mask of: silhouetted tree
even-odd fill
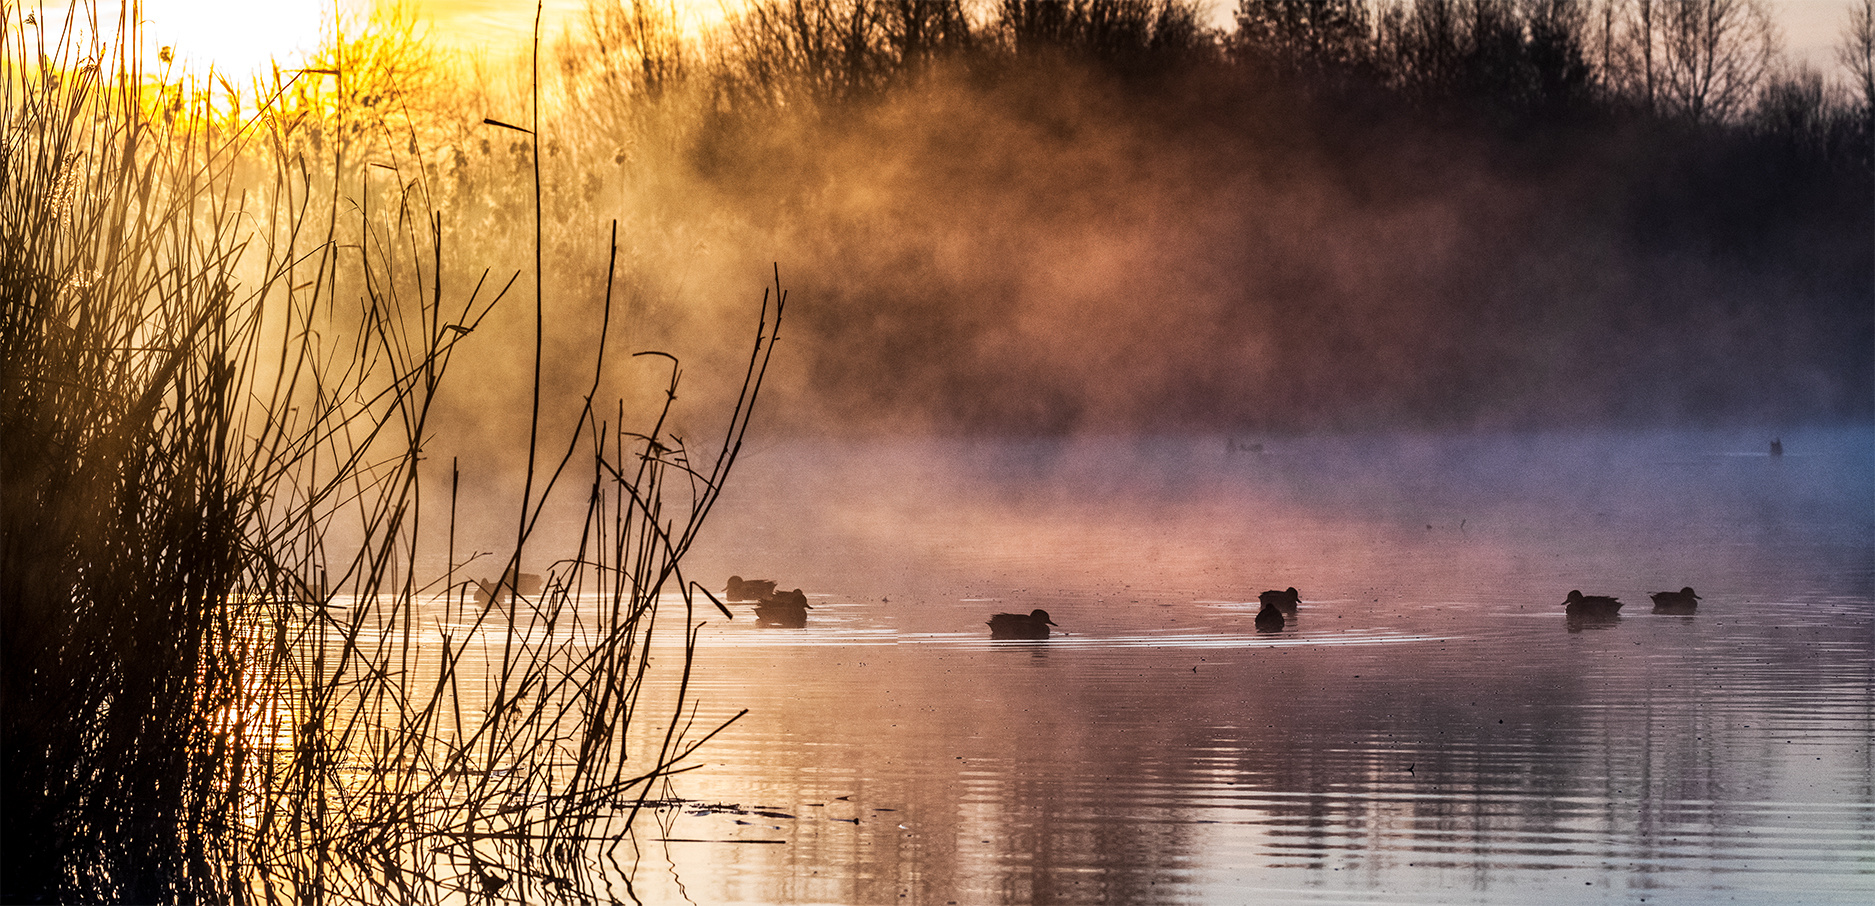
[[[1240,0],[1234,13],[1235,29],[1227,41],[1232,58],[1241,64],[1262,68],[1280,76],[1318,79],[1326,75],[1350,73],[1365,63],[1371,54],[1372,14],[1363,0]]]
[[[1379,18],[1376,49],[1382,64],[1394,86],[1412,97],[1424,100],[1446,95],[1457,79],[1462,40],[1458,3],[1453,0],[1422,0],[1408,5],[1388,7]]]
[[[1821,73],[1805,63],[1775,73],[1766,81],[1752,114],[1753,125],[1764,135],[1786,144],[1790,150],[1805,152],[1822,151],[1828,145],[1835,112],[1829,102]]]
[[[1613,0],[1621,4],[1613,58],[1615,79],[1638,106],[1651,113],[1681,118],[1696,124],[1728,121],[1748,108],[1779,51],[1778,32],[1761,0]]]
[[[886,42],[881,5],[873,0],[754,0],[726,23],[726,38],[717,53],[719,91],[737,99],[785,105],[799,95],[804,99],[844,100],[878,86],[896,66]]]
[[[1588,60],[1588,11],[1581,5],[1564,0],[1421,0],[1387,8],[1377,19],[1374,56],[1390,84],[1414,101],[1436,105],[1455,105],[1520,123],[1537,114],[1548,118],[1588,101],[1593,95],[1594,74]]]
[[[879,0],[880,22],[887,42],[901,67],[915,67],[933,58],[970,48],[974,42],[974,34],[961,0]]]
[[[1837,48],[1837,57],[1851,75],[1851,91],[1856,114],[1857,130],[1865,163],[1875,167],[1875,161],[1868,156],[1875,151],[1875,0],[1861,0],[1850,11]]]
[[[1591,101],[1595,90],[1595,75],[1588,58],[1590,6],[1570,0],[1539,0],[1529,7],[1525,53],[1531,80],[1531,106],[1540,112],[1553,114],[1582,106]]]
[[[588,0],[585,17],[585,36],[591,41],[596,63],[590,75],[614,95],[645,95],[657,97],[682,79],[688,67],[688,53],[674,3],[666,0]]]
[[[1216,43],[1203,24],[1197,0],[1000,0],[989,29],[1002,34],[1018,57],[1057,53],[1123,71],[1140,71],[1201,59]]]

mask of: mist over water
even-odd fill
[[[1331,35],[1296,5],[1245,5],[1234,35],[1202,30],[1184,0],[976,3],[760,2],[701,36],[654,4],[594,3],[589,32],[448,68],[404,7],[377,6],[271,84],[197,81],[166,45],[139,75],[132,15],[114,44],[9,63],[9,255],[5,314],[7,506],[7,793],[8,899],[586,900],[762,903],[1761,899],[1861,902],[1873,893],[1875,616],[1874,210],[1868,204],[1875,109],[1790,71],[1703,108],[1589,47],[1677,47],[1640,6],[1477,2],[1353,5]],[[1046,608],[1048,640],[996,641],[985,622]],[[1768,67],[1771,35],[1748,3],[1734,50]],[[1691,585],[1705,596],[1694,614],[1649,613],[1646,594]],[[706,601],[733,574],[779,584],[767,601]],[[1622,616],[1565,613],[1571,589],[1628,600]],[[1300,606],[1273,631],[1258,596],[1292,585]],[[9,48],[47,24],[14,10]]]
[[[809,94],[725,114],[681,93],[608,99],[601,84],[572,84],[569,108],[548,110],[542,168],[546,247],[544,377],[550,395],[585,393],[606,285],[608,233],[616,217],[620,251],[613,285],[613,363],[642,348],[673,352],[686,362],[686,415],[733,394],[749,316],[777,264],[794,301],[762,423],[801,434],[937,433],[1042,435],[1403,429],[1524,430],[1602,425],[1796,425],[1869,419],[1871,228],[1863,174],[1786,161],[1774,141],[1727,135],[1696,137],[1620,115],[1495,120],[1480,114],[1429,115],[1391,96],[1353,91],[1321,101],[1243,73],[1198,68],[1130,80],[1042,59],[930,66],[877,93],[830,99]],[[476,128],[457,141],[433,185],[460,232],[451,257],[463,274],[530,265],[531,168],[525,143],[497,128]],[[509,436],[532,372],[532,289],[525,279],[470,343],[488,377],[444,412],[471,431]],[[642,369],[608,374],[600,397],[649,398]],[[526,120],[525,98],[488,98],[480,115]],[[573,54],[568,64],[597,80],[599,62]]]
[[[595,397],[622,397],[625,424],[663,398],[669,360],[626,356],[651,348],[683,360],[674,433],[707,452],[720,434],[710,414],[734,394],[761,288],[778,269],[791,303],[756,424],[682,577],[721,590],[729,576],[767,577],[809,596],[805,629],[758,628],[748,606],[698,635],[695,729],[749,713],[709,741],[626,848],[595,854],[591,870],[621,898],[673,903],[1426,901],[1701,902],[1723,897],[1857,903],[1871,892],[1871,621],[1875,616],[1868,216],[1843,176],[1746,181],[1762,150],[1745,142],[1667,154],[1678,134],[1631,122],[1517,130],[1431,120],[1361,96],[1330,113],[1237,77],[1182,72],[1152,86],[1026,60],[1003,73],[936,67],[886,93],[700,116],[684,104],[573,108],[542,145],[544,398],[584,398],[609,292],[607,361]],[[436,451],[461,458],[458,548],[507,557],[534,364],[533,289],[525,279],[462,349],[476,380],[438,402]],[[452,280],[528,264],[531,148],[511,135],[470,133],[436,188],[458,224]],[[521,566],[547,572],[580,542],[580,521],[546,513]],[[985,620],[1041,607],[1060,625],[1047,643],[991,643]],[[1256,632],[1257,593],[1294,585],[1305,603],[1282,633]],[[1628,602],[1616,621],[1570,621],[1561,602],[1572,588]],[[1694,617],[1653,615],[1646,594],[1690,585],[1706,597]],[[542,438],[565,433],[565,408],[545,412]],[[476,114],[522,123],[521,103]],[[620,252],[607,283],[612,219]]]
[[[1870,707],[1875,704],[1875,436],[1860,429],[1786,435],[1780,458],[1756,432],[1605,432],[1457,437],[1376,435],[1253,441],[1219,436],[1063,441],[758,442],[690,568],[695,576],[763,575],[810,594],[805,630],[757,629],[745,611],[705,628],[698,671],[699,723],[750,711],[710,744],[702,769],[673,779],[655,838],[642,843],[632,891],[652,902],[1237,902],[1252,897],[1301,902],[1707,902],[1724,899],[1859,903],[1875,890]],[[987,615],[1045,607],[1060,626],[1048,642],[991,642]],[[1255,631],[1256,594],[1294,584],[1304,602],[1281,633]],[[1561,605],[1571,587],[1627,602],[1615,620],[1572,621]],[[1647,594],[1692,584],[1704,599],[1693,616],[1653,615]]]

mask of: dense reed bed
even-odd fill
[[[588,287],[581,305],[601,322],[584,395],[534,394],[525,478],[496,573],[548,561],[541,585],[478,599],[454,518],[461,479],[431,418],[432,405],[495,306],[526,306],[515,285],[535,287],[533,320],[544,320],[540,273],[455,276],[422,171],[333,140],[314,148],[276,106],[294,84],[290,74],[259,98],[143,70],[131,8],[90,33],[45,34],[23,9],[7,8],[0,135],[0,606],[4,891],[6,902],[440,902],[492,896],[531,902],[581,896],[595,827],[617,843],[640,802],[715,730],[689,719],[683,690],[707,596],[686,579],[680,564],[727,479],[763,381],[785,301],[779,283],[765,296],[751,355],[712,452],[698,455],[670,430],[679,372],[671,359],[662,401],[642,422],[601,398],[614,274]],[[579,518],[578,544],[543,550],[533,540],[542,514],[559,505]],[[673,672],[677,699],[644,694],[657,670]],[[324,113],[343,136],[348,112],[342,103]]]

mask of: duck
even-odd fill
[[[754,610],[758,626],[786,628],[805,628],[806,611],[811,608],[803,591],[798,588],[792,591],[773,593],[759,601]]]
[[[1051,620],[1047,610],[1036,608],[1029,614],[999,613],[992,615],[988,623],[991,629],[992,639],[1012,639],[1045,640],[1050,636],[1049,626],[1058,626]]]
[[[725,589],[727,600],[734,602],[762,601],[774,594],[776,586],[775,580],[761,579],[744,580],[739,576],[730,576]]]
[[[1283,591],[1270,590],[1262,592],[1259,596],[1260,601],[1265,607],[1274,606],[1280,609],[1283,613],[1292,614],[1296,613],[1300,602],[1299,593],[1295,587],[1290,587]]]
[[[1571,590],[1564,603],[1567,614],[1585,616],[1612,616],[1618,612],[1623,604],[1617,598],[1609,596],[1593,595],[1584,595],[1578,590]]]
[[[1262,608],[1255,617],[1255,625],[1259,631],[1274,631],[1281,630],[1284,626],[1286,621],[1280,606],[1273,600],[1265,599]],[[1266,592],[1265,594],[1282,594],[1274,592]]]
[[[1692,587],[1688,586],[1677,592],[1665,591],[1651,594],[1650,597],[1654,604],[1653,613],[1670,614],[1690,614],[1694,612],[1700,599]]]

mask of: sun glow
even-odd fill
[[[234,80],[265,72],[276,62],[284,68],[296,67],[304,57],[318,49],[322,35],[330,33],[335,12],[334,0],[270,0],[258,5],[249,0],[141,0],[146,56],[161,55],[165,47],[174,64],[200,75],[212,70]],[[341,13],[350,12],[351,3],[341,0],[337,8]]]
[[[434,47],[465,53],[502,52],[524,45],[532,34],[537,5],[529,0],[268,0],[258,12],[252,0],[138,0],[147,64],[153,71],[164,62],[158,56],[166,48],[174,64],[200,76],[210,69],[237,81],[253,74],[264,74],[275,63],[289,69],[320,47],[322,39],[331,34],[335,17],[347,24],[362,20],[374,10],[402,5],[410,11]],[[721,23],[728,11],[741,7],[741,0],[664,0],[691,37]],[[543,39],[549,41],[563,32],[583,32],[589,0],[543,0],[539,8]],[[107,32],[118,12],[111,0],[100,0],[99,17]],[[600,8],[613,1],[629,7],[629,0],[598,0]]]

